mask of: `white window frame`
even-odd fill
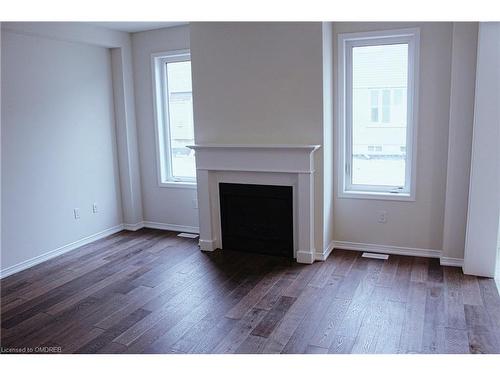
[[[185,50],[179,50],[155,53],[151,54],[151,65],[155,126],[156,152],[158,185],[161,187],[177,187],[196,188],[196,178],[177,178],[172,175],[172,161],[170,143],[170,137],[169,110],[168,105],[166,63],[191,61],[190,50]]]
[[[338,118],[339,128],[338,147],[339,151],[338,178],[338,198],[354,198],[415,201],[417,148],[418,102],[420,32],[419,28],[404,29],[338,34]],[[405,179],[406,185],[402,187],[393,186],[361,185],[355,185],[351,183],[352,159],[352,97],[352,47],[391,44],[408,43],[408,49],[407,129],[406,147],[407,155],[405,173]],[[351,110],[346,109],[351,105]],[[381,119],[381,112],[378,119]]]

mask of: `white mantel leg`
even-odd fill
[[[298,185],[297,189],[298,197],[298,208],[297,212],[298,222],[298,248],[296,258],[297,262],[310,264],[314,262],[315,255],[314,242],[314,235],[313,231],[314,227],[314,212],[313,214],[314,196],[313,182],[314,174],[312,173],[298,173]]]
[[[201,250],[206,251],[212,251],[216,249],[216,240],[213,233],[212,212],[211,207],[209,171],[205,170],[197,170],[197,183],[198,187],[197,192],[198,196],[200,236],[199,245]]]

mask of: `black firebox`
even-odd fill
[[[293,258],[293,195],[291,186],[258,185],[250,184],[219,183],[222,241],[222,249],[237,250],[289,257]]]

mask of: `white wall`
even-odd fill
[[[267,144],[322,144],[323,132],[322,23],[192,23],[190,33],[192,61],[195,139],[198,144],[220,143]],[[318,152],[315,162],[316,171],[315,186],[315,244],[317,252],[323,250],[323,210],[322,153]]]
[[[453,23],[453,31],[451,71],[450,110],[447,172],[445,213],[443,235],[443,257],[463,259],[464,253],[470,168],[474,109],[474,92],[476,73],[478,23]]]
[[[499,221],[500,197],[500,164],[499,156],[500,134],[500,111],[499,107],[500,87],[500,23],[480,23],[479,29],[476,74],[475,101],[472,150],[471,173],[469,191],[469,203],[465,252],[464,272],[470,274],[491,277],[495,275]]]
[[[334,23],[334,39],[335,61],[337,61],[337,33],[380,30],[393,28],[420,27],[421,35],[420,58],[420,74],[418,142],[416,201],[412,202],[340,198],[335,193],[334,208],[334,231],[336,240],[350,242],[422,249],[441,250],[442,244],[447,160],[450,87],[450,66],[453,23]],[[377,224],[377,213],[380,209],[388,212],[388,220],[386,224]],[[338,129],[338,117],[335,109],[335,128]],[[337,164],[338,156],[336,153],[335,171],[337,174]],[[337,82],[337,69],[334,73],[334,81]],[[339,185],[335,175],[335,189]],[[337,104],[337,92],[334,102]]]
[[[196,190],[191,188],[160,187],[158,183],[156,147],[151,65],[151,53],[162,52],[183,49],[189,49],[190,45],[189,32],[189,25],[136,33],[132,34],[133,65],[137,127],[140,155],[141,182],[143,195],[143,215],[145,221],[164,224],[172,224],[187,227],[198,228],[198,213],[193,203],[196,198]]]
[[[2,30],[1,90],[2,110],[1,120],[2,140],[2,243],[1,266],[2,270],[88,236],[115,226],[122,222],[122,216],[117,164],[110,53],[108,49],[29,35],[18,34]],[[76,220],[72,217],[74,207],[80,208],[81,219]],[[99,214],[92,214],[92,205],[95,201],[99,206]]]

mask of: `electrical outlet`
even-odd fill
[[[97,203],[93,203],[92,207],[92,211],[94,214],[98,213],[98,208]]]
[[[74,218],[76,219],[80,219],[80,213],[79,208],[74,208]]]
[[[378,217],[377,222],[379,223],[383,223],[383,224],[387,223],[388,217],[387,211],[378,211]]]

